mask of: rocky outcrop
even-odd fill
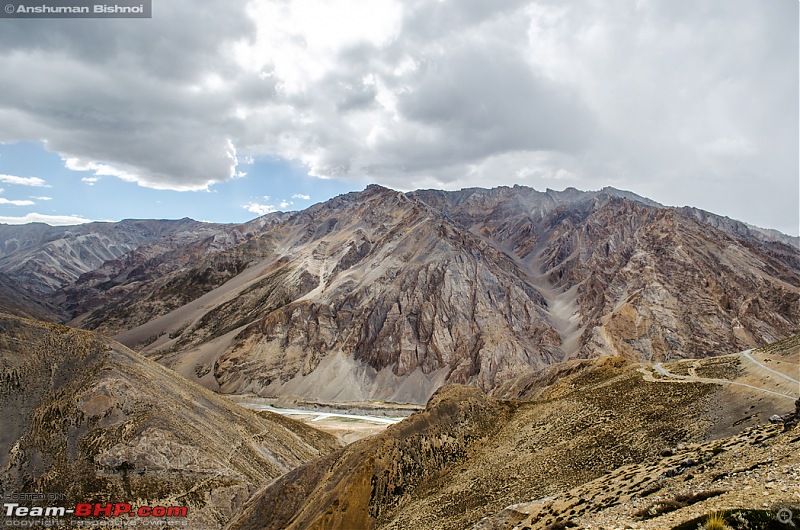
[[[780,339],[800,329],[800,253],[792,240],[699,210],[667,208],[627,192],[607,188],[598,192],[581,192],[574,190],[538,192],[525,187],[454,192],[420,191],[412,194],[442,212],[466,229],[476,233],[518,262],[541,292],[551,294],[548,301],[551,309],[561,304],[569,308],[571,325],[558,326],[564,339],[566,334],[580,334],[564,352],[567,358],[615,354],[643,360],[696,357],[729,353]],[[558,323],[558,317],[550,311],[550,322]]]

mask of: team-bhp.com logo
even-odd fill
[[[142,506],[135,508],[129,503],[78,503],[74,508],[57,507],[53,506],[43,507],[37,506],[31,507],[23,506],[17,503],[4,503],[4,512],[6,517],[64,517],[68,516],[77,517],[119,517],[123,516],[138,517],[186,517],[188,513],[188,508],[184,506]]]

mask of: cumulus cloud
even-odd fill
[[[242,206],[245,209],[260,216],[286,209],[293,205],[293,201],[283,200],[279,201],[277,206],[271,204],[272,200],[270,196],[264,196],[255,201],[252,201]]]
[[[35,177],[22,177],[10,175],[0,174],[0,182],[16,185],[20,185],[38,187],[50,187],[45,181],[39,178]]]
[[[542,187],[549,183],[593,189],[609,184],[634,190],[670,204],[697,204],[733,216],[747,211],[749,221],[768,226],[796,225],[798,186],[798,3],[744,0],[684,2],[623,0],[612,5],[590,0],[504,0],[491,3],[453,0],[253,0],[249,3],[207,2],[200,11],[189,0],[172,0],[146,26],[123,21],[39,21],[36,25],[9,24],[0,35],[0,121],[0,142],[46,139],[49,150],[61,153],[68,168],[92,173],[87,179],[109,176],[161,189],[197,190],[246,173],[241,167],[262,156],[302,162],[317,177],[376,181],[400,189],[522,183]],[[251,202],[260,212],[272,203]]]
[[[245,4],[232,4],[223,0],[205,2],[202,10],[187,0],[174,0],[160,7],[159,14],[145,25],[130,24],[128,20],[109,20],[101,26],[90,20],[75,20],[76,24],[63,25],[57,20],[44,20],[35,25],[9,23],[0,36],[0,80],[5,88],[0,95],[0,119],[4,124],[0,141],[37,140],[45,138],[48,148],[100,175],[111,175],[151,187],[182,190],[205,189],[210,183],[231,178],[235,173],[236,153],[231,136],[237,133],[236,105],[252,104],[274,93],[274,82],[242,71],[230,60],[233,43],[253,37],[255,23],[244,11]]]
[[[310,200],[311,197],[309,195],[299,194],[296,194],[292,195],[293,200],[294,199],[306,200],[306,201]]]
[[[52,200],[52,197],[44,196],[32,196],[29,198],[42,201],[48,201]],[[1,188],[0,191],[1,192],[2,192]]]
[[[243,205],[243,208],[251,212],[261,216],[278,211],[278,210],[274,205],[252,202]]]

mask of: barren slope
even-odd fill
[[[759,518],[765,524],[776,519],[781,509],[789,509],[794,515],[794,525],[800,523],[800,500],[797,489],[800,478],[800,432],[784,422],[793,415],[795,424],[800,420],[800,399],[781,398],[775,394],[787,393],[795,398],[800,394],[800,387],[795,379],[800,365],[800,334],[750,353],[761,365],[739,354],[698,361],[682,361],[668,364],[671,373],[681,373],[685,379],[676,381],[656,376],[662,384],[695,385],[699,379],[712,379],[723,381],[716,406],[711,409],[718,420],[711,434],[724,437],[703,443],[681,445],[640,463],[624,466],[555,496],[513,505],[481,520],[473,530],[506,529],[542,530],[559,521],[577,527],[600,527],[656,529],[696,529],[710,513],[725,513],[729,523],[749,517],[752,522]],[[785,417],[771,425],[765,420],[771,410]],[[760,527],[740,524],[736,528]]]
[[[383,528],[463,529],[514,504],[550,497],[560,498],[572,489],[587,484],[615,470],[659,460],[662,451],[687,443],[701,443],[736,433],[766,421],[772,414],[793,411],[795,399],[768,392],[772,387],[731,390],[730,385],[689,381],[660,380],[655,370],[618,358],[570,362],[506,385],[496,392],[507,396],[531,397],[531,401],[497,400],[472,389],[448,385],[434,395],[425,411],[414,415],[373,438],[361,440],[339,452],[295,470],[258,493],[231,525],[230,529],[273,528],[310,529]],[[569,510],[551,515],[546,525],[569,518]],[[640,484],[626,481],[628,491]]]
[[[573,190],[540,192],[517,186],[490,190],[472,189],[459,192],[420,191],[410,194],[442,212],[464,228],[476,233],[517,261],[548,302],[549,317],[561,333],[566,357],[586,358],[604,354],[622,355],[637,360],[654,361],[675,358],[691,358],[730,353],[783,338],[800,330],[800,253],[791,238],[773,237],[745,224],[695,209],[669,209],[634,194],[608,188],[595,193]]]
[[[423,191],[404,194],[373,185],[363,192],[349,194],[275,221],[253,241],[265,241],[253,252],[253,242],[219,254],[250,267],[204,296],[120,335],[119,339],[210,388],[221,391],[333,401],[377,399],[423,403],[444,382],[465,383],[489,389],[525,371],[563,360],[612,354],[645,361],[709,356],[733,352],[797,332],[800,321],[800,262],[796,248],[756,238],[745,240],[727,224],[716,223],[731,234],[691,215],[618,190],[541,192],[522,187],[454,192]],[[126,307],[141,317],[127,317],[120,311],[95,312],[87,321],[100,325],[111,316],[117,328],[141,322],[154,306],[139,294]],[[170,276],[169,289],[192,288],[200,272]]]
[[[145,347],[143,351],[189,376],[202,377],[213,373],[213,381],[222,392],[252,392],[263,395],[299,395],[311,400],[346,401],[370,399],[423,402],[444,382],[468,383],[487,388],[534,367],[541,367],[561,357],[559,333],[546,321],[543,296],[529,285],[513,260],[471,234],[461,232],[442,216],[400,193],[372,185],[366,192],[342,197],[296,215],[279,228],[284,237],[271,255],[197,301],[140,328],[124,333],[118,338],[133,346],[149,337],[161,337]]]
[[[190,525],[194,528],[220,528],[255,489],[299,465],[323,455],[339,445],[333,437],[295,421],[275,415],[257,415],[187,381],[122,346],[92,333],[0,314],[0,412],[4,421],[0,434],[0,494],[15,492],[55,492],[65,494],[71,507],[78,502],[129,502],[135,505],[188,505]]]
[[[389,400],[422,403],[443,383],[467,383],[487,390],[529,370],[564,360],[612,355],[651,362],[729,354],[800,331],[800,254],[792,239],[692,208],[667,208],[629,192],[607,188],[596,192],[537,190],[524,187],[402,193],[371,185],[365,192],[347,194],[297,213],[274,214],[237,227],[205,226],[187,220],[172,222],[138,221],[68,230],[51,241],[35,226],[27,227],[32,243],[6,242],[8,255],[0,260],[0,269],[12,263],[23,285],[29,268],[48,265],[30,280],[69,283],[48,302],[75,317],[71,324],[103,331],[213,390],[326,401]],[[115,247],[109,231],[124,232]],[[96,264],[108,252],[118,257]],[[131,239],[134,251],[121,243]]]

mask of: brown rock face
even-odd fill
[[[522,266],[543,293],[549,293],[549,316],[563,334],[580,335],[565,348],[566,357],[591,357],[608,353],[644,360],[697,357],[729,353],[780,339],[800,329],[800,253],[787,236],[768,241],[763,233],[739,223],[693,209],[670,209],[618,190],[607,189],[597,193],[570,191],[541,193],[522,188],[492,190],[467,190],[450,194],[442,192],[415,192],[416,196],[440,209],[505,252]],[[560,325],[553,309],[569,304],[571,324]]]
[[[563,357],[560,334],[547,320],[546,300],[512,258],[475,235],[458,227],[439,212],[400,193],[374,186],[363,193],[344,196],[295,215],[269,232],[274,249],[248,261],[255,264],[224,285],[162,319],[120,336],[121,341],[133,345],[144,343],[144,351],[187,375],[203,377],[206,384],[224,392],[253,392],[263,395],[297,395],[312,399],[356,401],[366,399],[423,402],[445,382],[473,384],[486,389],[534,367],[541,367]]]
[[[734,352],[791,334],[800,327],[800,263],[797,248],[715,228],[711,214],[702,219],[614,190],[588,194],[575,190],[541,193],[523,188],[453,192],[420,191],[404,196],[387,190],[369,189],[354,203],[331,204],[307,214],[326,229],[324,238],[312,240],[303,260],[293,259],[300,269],[319,271],[320,284],[312,289],[309,281],[302,296],[240,332],[213,369],[223,391],[307,394],[310,385],[295,384],[298,373],[324,387],[342,380],[323,359],[331,350],[356,363],[336,370],[363,370],[349,386],[372,387],[353,397],[423,401],[425,393],[391,393],[404,382],[419,374],[428,393],[443,382],[476,384],[487,390],[521,372],[560,360],[612,355],[647,361],[702,357]],[[380,225],[373,225],[378,211],[387,212]],[[311,375],[319,365],[328,378]],[[359,221],[356,229],[339,218]],[[395,379],[380,379],[388,370]]]
[[[587,228],[574,236],[575,240],[559,235],[547,246],[545,263],[551,264],[551,278],[566,286],[578,285],[578,300],[584,325],[580,355],[586,357],[603,350],[640,360],[659,360],[684,357],[701,357],[733,352],[776,340],[796,331],[800,319],[799,274],[792,264],[776,260],[752,245],[745,245],[673,210],[654,210],[626,201],[613,200],[588,214],[584,223]],[[570,258],[559,261],[555,256],[566,253],[565,248],[573,251]],[[774,274],[777,266],[783,273]]]
[[[127,502],[140,505],[175,505],[188,507],[188,521],[192,528],[219,528],[234,514],[257,487],[339,446],[334,437],[283,417],[260,417],[184,379],[112,341],[87,332],[0,314],[0,412],[4,423],[0,435],[0,494],[19,492],[45,492],[65,494],[70,508],[79,502]]]
[[[400,197],[393,225],[364,226],[361,212],[336,212],[344,218],[357,220],[358,227],[339,226],[337,231],[297,249],[283,270],[295,270],[270,284],[254,309],[272,307],[275,292],[285,292],[287,275],[297,290],[286,298],[288,302],[249,325],[235,337],[231,349],[220,357],[213,372],[225,391],[241,391],[240,378],[260,379],[262,388],[250,386],[246,389],[261,392],[263,387],[313,372],[331,351],[342,354],[377,374],[382,371],[395,378],[430,377],[448,382],[476,384],[488,390],[497,382],[532,367],[544,366],[559,357],[560,337],[546,321],[543,297],[524,280],[513,261],[475,236],[457,231],[452,225],[414,202],[390,192],[382,192],[354,207],[358,210],[375,210],[382,206],[387,193]],[[252,359],[268,359],[267,363],[251,364]],[[240,314],[241,298],[235,298],[236,310]],[[428,384],[427,394],[436,388]]]

